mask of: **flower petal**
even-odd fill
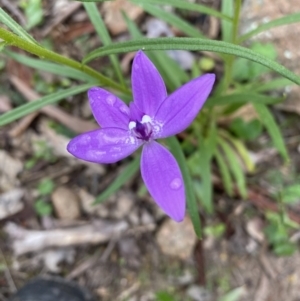
[[[141,161],[141,171],[142,177],[151,195],[161,209],[174,220],[178,222],[183,220],[185,213],[185,195],[184,184],[181,172],[176,160],[168,150],[156,142],[154,141],[144,145]]]
[[[163,80],[155,66],[143,52],[139,51],[136,55],[133,62],[132,69],[132,87],[134,99],[135,103],[142,113],[151,116],[149,117],[153,117],[162,102],[167,96],[166,88]]]
[[[141,121],[144,114],[140,111],[134,102],[130,102],[129,106],[130,112],[130,121]]]
[[[186,129],[192,122],[205,102],[212,89],[215,79],[215,74],[206,74],[189,82],[174,92],[162,103],[155,116],[154,119],[157,123],[161,125],[161,129],[155,138],[162,138],[174,135],[179,133]]]
[[[103,128],[111,127],[115,127],[124,129],[128,129],[129,119],[129,109],[127,105],[115,95],[101,88],[93,87],[88,91],[88,95],[90,103],[91,108],[94,116],[99,125]]]
[[[129,131],[117,128],[105,128],[97,130],[88,132],[75,137],[68,143],[67,149],[71,154],[80,159],[87,161],[98,163],[114,163],[128,156],[136,150],[142,143],[137,139],[131,135]]]

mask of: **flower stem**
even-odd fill
[[[81,71],[93,77],[97,80],[104,86],[106,86],[123,93],[130,94],[130,91],[126,88],[116,83],[110,79],[104,76],[95,70],[90,67],[71,59],[46,49],[39,45],[29,42],[6,30],[0,27],[0,38],[4,40],[5,42],[11,46],[15,46],[39,57],[42,59],[45,59],[68,66]]]

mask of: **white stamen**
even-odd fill
[[[141,124],[142,122],[142,124],[146,123],[151,122],[151,117],[147,115],[144,115],[142,118]]]
[[[136,127],[136,122],[132,121],[130,121],[129,126],[128,124],[129,130],[131,130]]]

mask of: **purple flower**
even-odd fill
[[[102,128],[79,135],[70,141],[67,148],[70,153],[80,159],[97,163],[114,163],[128,156],[143,145],[141,160],[141,171],[142,177],[151,195],[161,209],[175,221],[182,221],[185,214],[185,192],[183,178],[179,167],[173,155],[164,147],[154,140],[175,135],[186,129],[192,122],[203,105],[212,89],[215,79],[215,74],[207,74],[192,80],[168,96],[163,80],[155,67],[143,52],[139,50],[134,59],[132,69],[132,86],[134,101],[130,103],[129,107],[120,99],[106,90],[97,87],[89,89],[88,94],[93,115]]]

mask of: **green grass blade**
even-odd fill
[[[140,156],[136,156],[131,162],[127,164],[127,165],[115,179],[96,199],[94,203],[95,205],[104,201],[121,187],[131,178],[136,174],[139,169],[140,163]]]
[[[263,24],[259,26],[255,29],[243,35],[238,39],[238,43],[241,43],[246,40],[252,37],[253,36],[258,34],[262,32],[270,29],[276,27],[285,25],[299,22],[300,20],[300,14],[299,12],[297,13],[291,14],[271,21],[267,23]]]
[[[262,104],[253,104],[254,107],[259,116],[261,121],[267,130],[275,146],[285,161],[288,161],[289,159],[288,153],[280,130],[272,114],[266,106]]]
[[[22,64],[38,70],[46,71],[50,73],[78,80],[87,81],[91,81],[95,82],[95,79],[91,76],[90,76],[85,73],[67,66],[61,65],[46,61],[29,57],[12,51],[4,51],[4,53],[8,56],[12,58],[16,61]]]
[[[185,0],[129,0],[133,3],[138,4],[146,3],[147,4],[168,5],[178,8],[184,9],[209,15],[214,16],[218,18],[229,20],[233,20],[230,17],[219,12],[206,6],[194,3],[191,3]]]
[[[4,23],[5,25],[20,37],[28,42],[32,43],[37,44],[37,40],[36,42],[33,37],[29,34],[14,20],[1,8],[0,9],[0,22]]]
[[[98,2],[99,3],[109,1],[114,1],[112,0],[74,0],[76,1],[85,3],[85,2],[89,3],[90,2]]]
[[[110,45],[112,42],[109,33],[105,24],[101,16],[95,3],[83,3],[83,4],[88,15],[92,23],[93,24],[98,35],[104,46],[105,45]],[[110,55],[110,59],[113,67],[120,82],[125,87],[125,83],[121,68],[117,57],[114,55]]]
[[[240,164],[238,160],[237,159],[236,154],[226,140],[219,136],[218,138],[218,142],[227,158],[228,164],[229,167],[236,182],[238,190],[243,198],[246,198],[247,194],[246,183],[244,174]]]
[[[293,83],[289,80],[285,78],[279,78],[272,80],[265,83],[260,83],[252,87],[253,90],[257,92],[263,92],[275,90],[289,86],[293,85]]]
[[[219,149],[216,149],[215,153],[214,154],[216,159],[217,165],[218,163],[220,173],[225,190],[228,195],[231,196],[233,195],[233,185],[232,180],[229,169],[226,162],[223,157],[223,154],[220,153]]]
[[[202,204],[207,213],[212,214],[213,212],[212,190],[212,183],[211,166],[211,162],[210,158],[213,151],[213,149],[209,149],[205,144],[202,144],[200,150],[199,163],[199,170],[201,175],[202,191]]]
[[[159,53],[155,52],[147,52],[147,54],[152,62],[153,62],[158,69],[165,82],[167,87],[168,87],[169,91],[173,91],[177,88],[181,86],[183,83],[188,81],[189,79],[186,73],[180,68],[176,62],[169,57],[166,53],[162,52]],[[143,37],[142,33],[139,30],[134,22],[127,17],[125,13],[123,13],[124,19],[127,25],[128,29],[130,33],[134,39],[138,39]]]
[[[178,49],[200,51],[210,51],[219,53],[230,54],[245,58],[267,67],[275,71],[299,85],[300,85],[300,77],[278,63],[262,55],[247,48],[229,43],[220,41],[196,38],[156,38],[152,39],[142,39],[118,43],[115,43],[111,45],[96,49],[84,58],[85,63],[95,58],[106,55],[135,51],[140,49],[149,51],[150,50],[174,50]]]
[[[222,19],[224,20],[221,20],[222,36],[222,40],[228,42],[233,42],[233,38],[232,33],[233,35],[233,22],[226,20]],[[233,0],[222,0],[221,3],[221,10],[224,15],[227,15],[231,17],[232,18],[234,13],[234,9]]]
[[[193,37],[199,37],[204,38],[203,34],[193,26],[179,17],[171,13],[170,13],[159,7],[143,3],[144,4],[140,4],[140,5],[145,11],[154,16],[165,21],[166,22],[177,28],[187,35]]]
[[[197,201],[195,195],[192,181],[186,161],[185,157],[182,150],[181,146],[176,137],[171,137],[166,139],[168,145],[172,153],[176,159],[179,165],[184,179],[186,196],[187,204],[187,208],[192,221],[195,232],[198,238],[202,237],[201,223],[199,214],[198,209]]]
[[[35,101],[30,102],[20,106],[5,113],[0,116],[0,127],[7,124],[29,114],[47,105],[55,103],[67,97],[78,94],[85,91],[95,84],[84,84],[78,86],[63,90],[59,91],[43,97]]]
[[[222,136],[226,139],[234,146],[236,150],[243,162],[248,172],[253,173],[255,170],[255,165],[252,160],[246,147],[243,142],[238,139],[235,138],[226,131],[220,129],[219,134]]]
[[[256,103],[269,104],[273,104],[281,102],[284,98],[277,98],[257,93],[249,92],[243,92],[239,93],[235,93],[226,95],[210,97],[206,104],[207,107],[212,107],[218,105],[228,105],[237,104]]]
[[[93,69],[74,60],[47,49],[37,44],[31,43],[21,38],[9,31],[4,29],[5,28],[0,27],[0,38],[8,44],[12,46],[15,46],[39,57],[59,64],[65,65],[78,70],[85,73],[90,76],[95,78],[101,85],[109,87],[118,91],[123,92],[127,94],[131,94],[131,92],[126,88],[118,84],[114,81]]]

